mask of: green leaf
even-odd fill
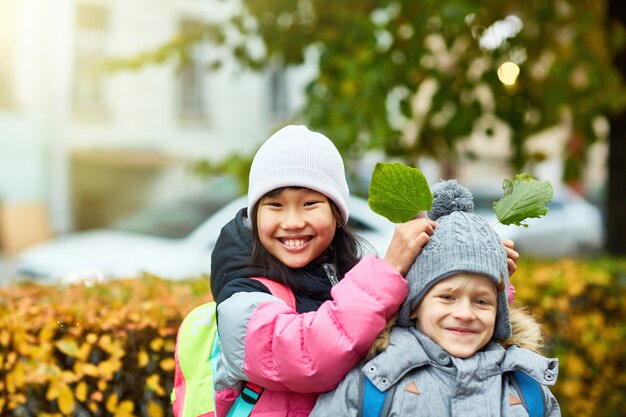
[[[493,208],[500,223],[507,225],[512,224],[527,227],[529,226],[522,222],[529,218],[538,218],[544,216],[548,211],[546,205],[551,202],[553,194],[553,189],[551,185],[548,181],[540,181],[533,179],[531,175],[524,173],[515,175],[513,180],[504,179],[503,184],[504,195],[500,200],[494,203]]]
[[[369,195],[368,202],[371,209],[395,223],[405,222],[413,218],[421,211],[430,210],[433,198],[430,188],[426,179],[419,169],[409,167],[399,162],[391,163],[377,163],[374,170],[369,188]]]

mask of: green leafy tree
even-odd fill
[[[313,48],[319,52],[319,74],[307,91],[308,103],[302,114],[310,124],[329,133],[343,151],[359,152],[366,148],[383,148],[388,154],[403,156],[410,161],[427,154],[440,158],[452,155],[458,142],[483,126],[490,132],[489,120],[502,120],[511,127],[512,164],[517,170],[536,155],[527,154],[522,144],[529,136],[560,122],[565,115],[572,117],[572,145],[566,149],[567,180],[576,178],[585,156],[584,149],[598,138],[594,125],[598,118],[624,106],[624,90],[617,72],[612,65],[612,40],[606,29],[606,3],[602,1],[514,1],[504,2],[487,0],[403,1],[272,1],[246,0],[242,12],[230,22],[244,35],[234,49],[241,61],[255,68],[278,62],[288,65],[301,63],[307,50]],[[263,55],[248,53],[249,39],[262,39],[266,51]],[[505,80],[507,68],[520,71],[514,82]],[[425,106],[418,98],[428,99]]]
[[[546,156],[530,152],[524,145],[530,136],[566,120],[572,124],[571,134],[563,155],[565,181],[574,181],[580,178],[589,146],[602,136],[597,127],[607,115],[619,115],[626,103],[626,91],[620,73],[614,64],[614,57],[626,38],[622,24],[609,18],[607,0],[513,0],[505,2],[493,0],[400,0],[388,1],[348,0],[329,2],[324,0],[241,0],[241,10],[225,23],[205,28],[203,38],[228,47],[239,62],[253,69],[301,64],[309,54],[316,55],[319,71],[306,90],[307,100],[301,116],[309,125],[328,134],[347,158],[355,158],[367,149],[380,149],[413,165],[420,156],[433,156],[448,168],[453,168],[460,149],[459,144],[473,132],[494,134],[496,125],[506,124],[510,133],[511,165],[515,171],[522,171],[528,162],[539,160]],[[178,39],[154,52],[142,55],[140,62],[162,62],[168,55],[183,58],[186,46],[199,39],[197,35]],[[618,1],[611,1],[611,8],[623,8]],[[623,219],[617,229],[626,232],[626,225]],[[619,182],[626,183],[626,172],[622,172]],[[609,200],[616,197],[612,188]]]

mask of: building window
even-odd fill
[[[193,43],[189,46],[179,69],[179,85],[178,92],[179,114],[182,121],[193,123],[206,121],[208,114],[207,91],[208,67],[208,47],[207,43],[200,40]],[[202,33],[203,27],[201,22],[185,19],[181,22],[180,29],[182,36],[192,38],[197,38]]]
[[[103,63],[105,55],[105,41],[108,25],[108,13],[103,5],[80,3],[75,6],[75,25],[76,29],[73,86],[73,105],[75,115],[80,118],[98,119],[106,116],[106,107],[104,91],[104,72]]]
[[[269,75],[270,91],[269,97],[270,99],[270,117],[274,119],[283,119],[288,117],[289,107],[287,78],[285,70],[282,68],[272,68]]]
[[[11,108],[14,104],[14,86],[15,80],[14,75],[15,55],[14,57],[15,50],[17,27],[15,23],[19,21],[18,16],[18,8],[19,2],[12,0],[0,0],[0,108]]]

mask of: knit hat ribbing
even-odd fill
[[[432,220],[436,220],[438,224],[429,242],[424,247],[407,274],[406,278],[409,283],[409,294],[400,309],[397,322],[399,326],[410,327],[416,326],[409,316],[430,289],[440,281],[458,273],[473,273],[483,275],[493,282],[497,288],[497,313],[494,334],[494,339],[505,340],[511,335],[511,329],[507,301],[508,273],[506,252],[500,238],[490,225],[481,217],[473,213],[473,202],[471,192],[454,180],[439,182],[433,188],[433,206],[429,214]]]
[[[324,194],[337,205],[344,221],[347,222],[349,214],[349,191],[346,179],[343,161],[336,147],[327,137],[320,133],[311,131],[307,127],[300,125],[289,125],[277,131],[263,144],[254,157],[250,171],[248,195],[248,211],[252,210],[257,202],[267,193],[275,189],[285,187],[305,187]]]

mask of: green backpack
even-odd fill
[[[218,358],[220,354],[220,346],[216,320],[216,303],[212,301],[195,308],[185,317],[180,326],[177,335],[175,351],[175,364],[174,387],[171,393],[173,411],[174,417],[215,417],[215,403],[214,380]],[[247,382],[228,413],[228,417],[245,417],[249,415],[262,392],[262,388]],[[264,284],[272,294],[286,302],[289,306],[295,310],[295,296],[289,287],[263,277],[254,277],[254,279]]]

